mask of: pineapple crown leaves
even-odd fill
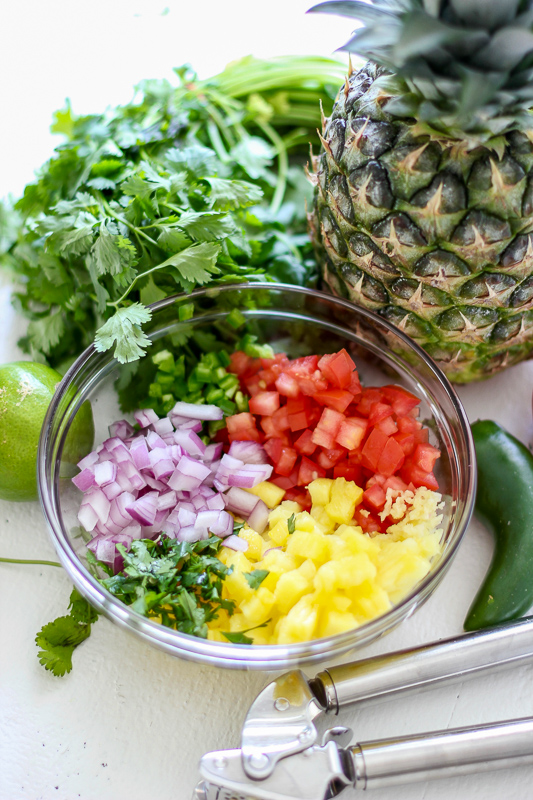
[[[530,109],[533,103],[533,0],[375,0],[371,3],[360,0],[327,0],[311,8],[310,12],[328,13],[353,18],[362,23],[342,49],[372,60],[393,74],[380,78],[392,98],[382,107],[392,115],[414,117],[429,129],[454,138],[473,137],[483,141],[515,129],[531,129],[533,125]]]

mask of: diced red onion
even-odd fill
[[[168,491],[167,485],[161,481],[157,480],[147,473],[144,473],[144,475],[147,485],[152,489],[159,492],[164,492]]]
[[[154,431],[150,430],[146,435],[146,441],[148,445],[151,450],[158,448],[166,448],[167,444],[162,438],[159,434]]]
[[[139,498],[127,506],[126,511],[130,514],[132,518],[138,521],[141,525],[150,526],[154,524],[157,510],[157,494],[153,492]]]
[[[207,445],[203,455],[202,460],[206,463],[213,464],[211,463],[218,460],[221,458],[223,450],[223,443],[222,442],[218,443],[214,443]]]
[[[193,526],[196,519],[196,511],[185,508],[182,506],[177,509],[177,520],[180,526],[184,527]]]
[[[169,416],[177,415],[193,419],[210,421],[221,420],[223,417],[223,411],[215,405],[199,405],[182,402],[177,402],[169,414]]]
[[[137,422],[141,428],[145,428],[159,420],[159,417],[153,409],[140,409],[134,412],[134,417]]]
[[[134,428],[128,421],[124,420],[120,420],[113,423],[109,426],[109,433],[110,437],[117,437],[123,440],[126,440],[134,434]]]
[[[135,463],[136,468],[140,470],[148,468],[151,466],[146,439],[142,436],[137,436],[132,442],[130,448],[130,452],[134,465]]]
[[[195,432],[191,430],[186,430],[184,431],[180,429],[174,433],[174,440],[176,444],[183,448],[189,455],[198,456],[202,456],[205,452],[206,446]]]
[[[259,534],[263,533],[268,523],[269,514],[269,510],[265,503],[259,499],[259,501],[255,506],[252,512],[247,519],[247,524]]]
[[[243,539],[236,535],[233,534],[224,539],[224,546],[228,547],[236,551],[244,552],[248,549],[249,545],[247,541]]]
[[[153,430],[162,437],[167,434],[172,434],[174,431],[174,427],[171,421],[167,416],[158,420],[152,424]]]
[[[110,506],[110,502],[101,489],[93,489],[88,493],[87,493],[82,501],[82,505],[90,505],[96,513],[99,520],[105,524],[109,516]]]
[[[215,510],[225,510],[225,505],[224,495],[219,493],[214,493],[212,498],[206,498],[206,505],[208,509]]]
[[[99,460],[97,451],[93,451],[86,456],[81,460],[77,464],[78,468],[82,471],[85,469],[89,468],[95,464]]]
[[[157,507],[158,511],[172,509],[176,506],[177,502],[176,492],[171,490],[159,495],[157,502]]]
[[[265,464],[269,461],[267,455],[262,445],[257,442],[251,441],[233,441],[230,446],[229,451],[229,455],[247,464]]]
[[[102,463],[95,464],[94,469],[94,480],[97,485],[101,487],[106,486],[115,481],[117,472],[117,463],[110,461],[106,461]]]
[[[77,488],[83,492],[86,492],[90,488],[95,485],[95,477],[93,472],[88,468],[84,468],[81,472],[72,479],[72,481]]]
[[[197,530],[196,530],[195,526],[181,527],[178,532],[176,537],[179,541],[194,542],[201,540],[199,539],[207,538],[207,535],[199,535]]]
[[[98,521],[98,516],[93,507],[89,504],[82,504],[77,515],[78,520],[84,529],[89,532],[93,531]]]
[[[226,507],[229,511],[233,511],[244,518],[247,518],[252,512],[256,504],[260,501],[258,497],[237,487],[232,487],[225,495]]]
[[[116,481],[102,488],[102,490],[107,498],[111,501],[118,496],[124,491]]]

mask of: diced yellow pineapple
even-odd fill
[[[287,614],[291,608],[295,605],[302,596],[313,591],[313,586],[312,579],[308,578],[302,572],[300,568],[286,573],[280,576],[275,589],[274,594],[277,608],[283,614]]]
[[[342,612],[347,611],[350,607],[352,603],[351,598],[346,596],[339,593],[335,593],[330,597],[330,601],[331,607],[335,610]]]
[[[269,527],[271,528],[281,520],[286,521],[293,514],[297,514],[302,510],[298,503],[290,501],[283,501],[279,506],[271,511],[269,515]]]
[[[240,538],[241,538],[248,542],[248,549],[246,552],[246,557],[257,561],[261,558],[264,547],[264,541],[261,535],[252,529],[244,525],[239,534]]]
[[[335,482],[334,480],[325,478],[319,478],[309,483],[307,488],[311,496],[313,506],[318,505],[325,506],[330,500],[332,486]]]
[[[392,604],[386,591],[374,581],[366,581],[348,591],[352,601],[352,608],[353,612],[361,623],[386,613],[390,609]]]
[[[380,548],[373,538],[364,533],[359,526],[345,525],[340,525],[336,531],[336,535],[343,539],[348,545],[352,553],[355,554],[362,552],[366,553],[373,559],[375,555],[379,552]]]
[[[326,537],[322,534],[316,531],[312,532],[301,531],[297,531],[289,537],[287,545],[287,553],[303,560],[310,558],[316,563],[322,564],[327,559],[328,551]]]
[[[357,618],[351,613],[331,609],[323,613],[323,617],[320,626],[319,637],[326,637],[338,634],[357,627]]]
[[[261,624],[266,621],[269,617],[270,612],[275,602],[275,598],[271,591],[261,585],[257,590],[255,590],[250,598],[240,604],[240,610],[246,620],[249,627]]]
[[[285,490],[268,481],[264,481],[252,488],[245,490],[259,497],[266,504],[269,509],[274,509],[280,504],[285,493]]]
[[[363,489],[359,487],[352,481],[348,481],[344,478],[337,478],[333,483],[330,502],[325,506],[325,510],[330,517],[337,522],[342,523],[348,523],[352,520],[356,506],[361,502],[363,494]]]
[[[314,637],[318,618],[318,609],[312,604],[310,595],[304,595],[285,617],[281,617],[276,628],[276,639],[278,644],[288,644],[296,642],[307,641]]]
[[[306,579],[311,580],[313,579],[316,573],[317,569],[315,563],[310,559],[308,559],[302,563],[298,569],[298,570]]]
[[[315,521],[308,512],[304,511],[299,513],[295,516],[295,529],[303,531],[311,532],[315,530]]]
[[[228,641],[223,635],[219,629],[213,629],[211,622],[207,634],[207,639],[210,641],[223,642],[228,643]]]
[[[261,562],[256,563],[256,568],[266,570],[270,573],[263,581],[261,585],[273,592],[279,579],[282,574],[295,569],[299,566],[299,562],[289,554],[281,550],[274,549],[270,549],[264,556]]]
[[[209,628],[216,629],[229,630],[229,624],[230,616],[225,609],[219,609],[217,613],[217,617],[211,620],[209,624]]]
[[[286,542],[289,536],[288,526],[286,520],[280,520],[275,526],[268,531],[268,534],[275,546],[283,546]]]
[[[314,584],[318,594],[322,597],[326,597],[337,589],[348,589],[361,583],[366,580],[371,580],[376,576],[377,569],[365,553],[345,558],[341,561],[329,561],[320,566],[314,579]]]
[[[353,553],[349,543],[335,533],[333,533],[327,536],[327,542],[329,557],[330,560],[340,560],[343,558],[350,557]]]

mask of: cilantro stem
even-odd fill
[[[278,154],[278,174],[276,188],[270,204],[270,209],[272,214],[276,214],[280,209],[286,189],[288,169],[288,156],[286,147],[282,139],[275,130],[268,122],[257,120],[257,123],[260,128],[275,146]]]
[[[126,219],[112,210],[109,204],[101,194],[100,199],[107,214],[125,225],[138,236],[145,239],[154,246],[160,249],[158,243],[142,230],[131,223]]]
[[[62,565],[58,562],[43,560],[14,559],[8,558],[0,557],[0,562],[5,563],[23,564],[38,565],[42,565],[58,567],[62,567]]]
[[[129,286],[118,300],[112,301],[107,302],[107,306],[117,308],[124,301],[135,285],[137,281],[146,276],[158,270],[163,267],[165,262],[162,263],[144,272],[137,275],[130,284]]]

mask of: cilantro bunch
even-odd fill
[[[142,326],[150,320],[149,304],[177,292],[211,284],[249,280],[312,283],[316,270],[305,228],[305,197],[309,191],[303,169],[310,142],[317,141],[316,129],[320,124],[320,101],[330,105],[344,68],[338,62],[312,57],[287,57],[266,62],[250,58],[228,67],[221,75],[201,83],[188,66],[177,70],[178,86],[160,80],[142,83],[132,103],[95,115],[76,117],[69,107],[57,114],[53,129],[67,138],[16,204],[16,218],[0,214],[0,261],[19,284],[14,302],[30,322],[20,346],[35,360],[45,360],[61,371],[95,339],[99,351],[111,350],[120,363],[131,362],[143,355],[150,342]]]

